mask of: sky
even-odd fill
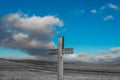
[[[0,53],[0,57],[5,58],[17,58],[24,59],[22,58],[37,59],[42,59],[53,58],[55,57],[51,57],[48,53],[48,49],[50,49],[57,48],[58,44],[58,37],[60,36],[64,36],[65,40],[65,45],[64,43],[65,48],[74,48],[74,54],[69,55],[65,55],[64,58],[65,61],[81,62],[104,63],[120,63],[120,35],[119,37],[120,31],[120,0],[2,0],[0,3]]]

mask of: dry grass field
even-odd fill
[[[0,59],[0,80],[57,80],[57,64],[55,63],[50,62],[46,61],[29,60],[14,60]],[[120,80],[120,65],[106,65],[90,64],[64,64],[64,80]]]

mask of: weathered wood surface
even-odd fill
[[[54,55],[58,54],[58,71],[57,80],[63,80],[63,74],[64,76],[63,72],[64,74],[63,69],[63,55],[67,53],[69,53],[67,54],[73,53],[73,48],[64,48],[64,37],[59,37],[58,40],[58,49],[50,49],[49,52],[50,55]]]

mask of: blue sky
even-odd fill
[[[113,53],[110,52],[112,48],[118,49],[120,45],[120,35],[119,37],[120,31],[120,6],[120,0],[68,0],[70,1],[66,0],[4,0],[0,2],[0,11],[1,9],[0,15],[1,19],[6,15],[12,13],[23,13],[28,15],[29,16],[34,16],[32,15],[44,17],[45,16],[54,16],[58,18],[63,22],[62,27],[56,27],[60,25],[55,25],[55,31],[58,33],[52,36],[54,37],[52,39],[56,46],[57,46],[57,40],[58,36],[64,36],[65,38],[65,47],[70,47],[74,48],[74,54],[82,54],[84,53],[88,55],[95,56],[99,56],[104,55],[100,53],[103,52],[104,52],[108,55]],[[1,46],[0,49],[0,54],[1,58],[2,56],[6,57],[8,55],[15,57],[22,56],[27,56],[26,51],[25,53],[18,49],[14,49],[10,47],[4,48],[7,46]],[[0,35],[4,34],[2,33],[2,31]]]

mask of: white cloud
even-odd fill
[[[93,9],[89,11],[92,13],[95,14],[97,13],[97,10],[95,9]]]
[[[98,59],[98,58],[91,56],[88,55],[84,53],[79,53],[81,54],[72,54],[68,56],[64,57],[65,62],[66,61],[77,62],[93,62],[93,63],[99,60]]]
[[[102,10],[103,10],[107,7],[103,6],[99,9]]]
[[[104,5],[99,9],[102,11],[109,8],[111,9],[118,10],[120,8],[118,6],[111,3],[109,3]]]
[[[80,10],[79,13],[81,14],[85,13],[85,10]]]
[[[85,10],[83,9],[79,10],[74,10],[70,13],[73,15],[83,15],[85,12]]]
[[[63,30],[59,31],[57,31],[57,34],[62,34],[68,30],[65,28]]]
[[[14,40],[19,41],[23,40],[29,37],[28,36],[27,34],[19,33],[18,34],[14,34],[13,37]]]
[[[107,15],[109,16],[104,17],[104,21],[111,20],[113,20],[115,18],[111,15]]]
[[[82,62],[95,63],[99,63],[103,62],[101,63],[113,61],[118,58],[120,58],[120,54],[107,54],[109,55],[105,54],[98,56],[92,56],[85,54],[81,53],[79,54],[74,54],[64,57],[64,60],[70,62]]]
[[[120,51],[120,47],[113,47],[115,48],[111,48],[110,51],[112,53],[119,53]]]
[[[16,28],[27,30],[31,30],[34,31],[32,30],[39,31],[40,29],[44,30],[48,30],[45,28],[49,28],[49,26],[55,26],[53,25],[63,26],[63,22],[61,21],[60,20],[60,19],[54,16],[46,16],[42,17],[38,16],[25,17],[21,17],[25,15],[23,14],[17,13],[15,14],[10,14],[4,17],[3,20],[3,21],[7,23],[6,26],[9,26],[7,25],[12,26]]]
[[[104,50],[97,50],[97,53],[104,54],[108,53]]]
[[[38,16],[29,16],[25,14],[21,13],[12,13],[14,14],[10,14],[6,15],[1,18],[0,19],[0,32],[2,33],[2,37],[0,33],[0,44],[4,45],[6,47],[12,48],[16,48],[21,50],[26,51],[29,53],[27,54],[33,55],[46,56],[48,55],[47,50],[50,48],[54,48],[55,46],[53,40],[52,42],[52,37],[53,37],[55,33],[56,35],[56,29],[59,25],[59,27],[63,26],[63,21],[61,20],[57,17],[48,15],[49,16],[42,16],[44,17]]]
[[[119,7],[116,5],[112,3],[108,3],[102,6],[101,7],[99,10],[100,14],[104,13],[102,12],[108,12],[106,13],[111,12],[108,10],[117,11],[119,10]],[[115,18],[111,15],[107,15],[109,16],[104,17],[104,21],[111,20],[113,20]]]
[[[111,62],[116,63],[118,63],[119,62],[120,64],[119,59],[120,61],[120,47],[116,47],[112,48],[108,51],[110,52],[108,52],[104,50],[99,50],[96,52],[101,53],[103,54],[96,56],[91,56],[86,53],[74,54],[68,55],[70,56],[65,56],[64,59],[66,62],[79,62],[92,63],[113,63]],[[117,54],[112,54],[115,53]]]
[[[108,3],[108,6],[113,9],[116,9],[117,11],[118,7],[118,6],[111,3]]]

